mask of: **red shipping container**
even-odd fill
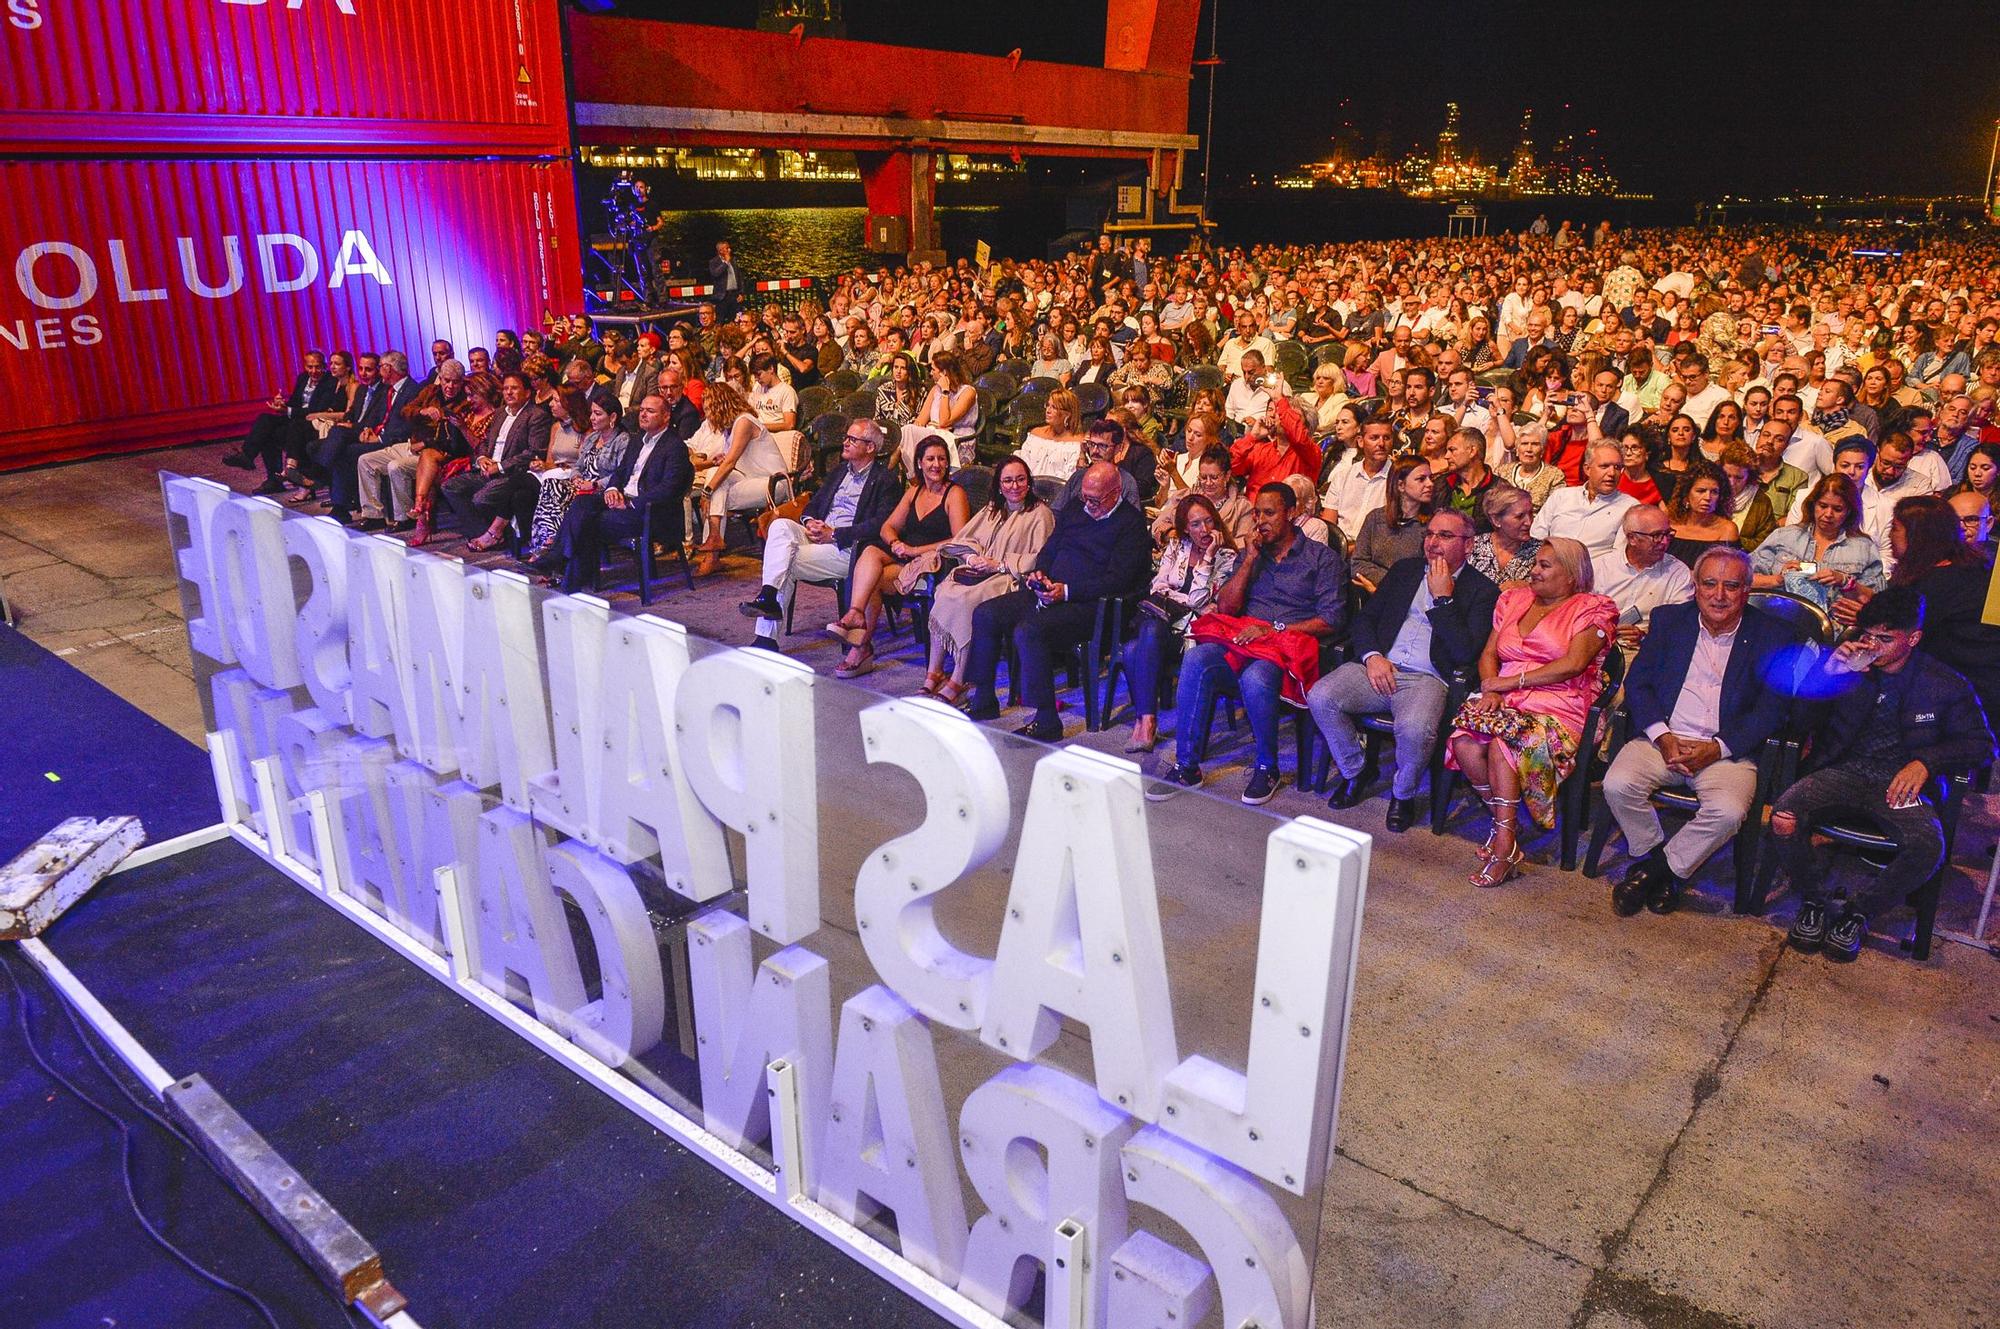
[[[266,397],[289,388],[304,349],[404,350],[419,377],[429,371],[429,341],[442,336],[462,353],[500,327],[537,328],[546,313],[581,308],[581,274],[571,173],[567,163],[496,162],[48,161],[0,163],[0,340],[0,469],[239,433]]]
[[[568,148],[568,114],[558,0],[453,0],[449,3],[414,3],[409,0],[0,0],[0,153],[316,154],[344,158],[412,153],[556,155]]]

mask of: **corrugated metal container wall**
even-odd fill
[[[568,148],[567,109],[558,0],[106,0],[5,0],[0,5],[0,153],[145,153],[182,148],[207,155],[269,151],[346,157],[422,153],[558,154]]]
[[[581,307],[572,177],[567,163],[498,162],[49,161],[0,163],[0,355],[0,468],[239,433],[262,399],[290,384],[303,349],[405,350],[419,375],[429,371],[428,342],[443,336],[462,352],[500,327],[538,327],[545,312]]]

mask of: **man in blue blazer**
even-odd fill
[[[1689,877],[1742,826],[1754,797],[1760,750],[1788,717],[1793,698],[1772,680],[1792,673],[1804,645],[1786,622],[1746,606],[1752,571],[1748,555],[1733,546],[1714,546],[1701,555],[1694,566],[1695,600],[1654,609],[1646,638],[1625,680],[1625,700],[1634,737],[1621,748],[1602,782],[1604,797],[1624,834],[1634,866],[1613,890],[1613,911],[1627,917],[1643,906],[1658,915],[1673,911]],[[1665,838],[1650,796],[1670,783],[1692,788],[1701,808],[1671,839]]]

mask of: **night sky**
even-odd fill
[[[1217,176],[1272,172],[1327,153],[1342,121],[1352,121],[1366,153],[1385,132],[1394,151],[1434,144],[1448,99],[1462,106],[1462,137],[1486,162],[1508,159],[1524,104],[1536,110],[1536,147],[1545,154],[1561,122],[1578,134],[1594,126],[1602,156],[1627,187],[1672,198],[1792,192],[1980,193],[2000,97],[2000,7],[1990,0],[1951,6],[1747,0],[1718,4],[1481,4],[1415,0],[1370,5],[1356,0],[1205,0],[1197,55],[1206,52],[1214,4],[1221,5],[1215,129]],[[1095,64],[1102,60],[1105,15],[1093,0],[1012,0],[1004,6],[845,0],[848,33],[855,39],[997,54],[1021,47],[1029,58]],[[730,24],[753,22],[756,0],[629,0],[620,11]],[[1190,121],[1202,133],[1206,74],[1198,70]]]

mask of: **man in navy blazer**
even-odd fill
[[[534,566],[545,573],[564,568],[562,587],[567,593],[591,588],[601,565],[603,547],[608,540],[639,537],[644,530],[647,511],[653,511],[651,538],[670,549],[679,548],[684,538],[682,505],[696,474],[685,440],[669,426],[664,398],[657,391],[646,394],[640,405],[640,433],[600,491],[574,496],[550,549]]]
[[[1342,810],[1360,802],[1365,748],[1352,716],[1387,712],[1392,716],[1396,759],[1388,821],[1389,830],[1405,831],[1414,819],[1417,788],[1430,762],[1447,701],[1448,681],[1455,672],[1475,666],[1492,630],[1498,587],[1466,562],[1475,534],[1471,517],[1447,508],[1429,518],[1422,554],[1396,562],[1353,618],[1350,639],[1354,659],[1319,680],[1307,696],[1309,710],[1326,739],[1336,768],[1329,805]]]
[[[380,445],[376,442],[362,443],[363,438],[376,439],[391,407],[393,390],[380,371],[381,356],[364,352],[356,358],[357,388],[347,411],[311,449],[312,462],[329,476],[328,484],[332,515],[344,524],[352,520],[352,511],[357,502],[355,464],[361,452]],[[407,396],[395,405],[407,404]]]
[[[1619,750],[1603,781],[1604,797],[1625,835],[1629,856],[1637,862],[1613,891],[1614,911],[1627,917],[1643,906],[1657,914],[1672,912],[1689,877],[1742,826],[1754,797],[1760,749],[1786,720],[1794,699],[1772,680],[1797,662],[1803,643],[1786,622],[1746,606],[1752,576],[1749,556],[1733,546],[1714,546],[1696,560],[1694,601],[1654,609],[1646,638],[1626,677],[1624,695],[1634,737]],[[1650,796],[1669,784],[1687,786],[1700,798],[1699,812],[1666,840]]]

